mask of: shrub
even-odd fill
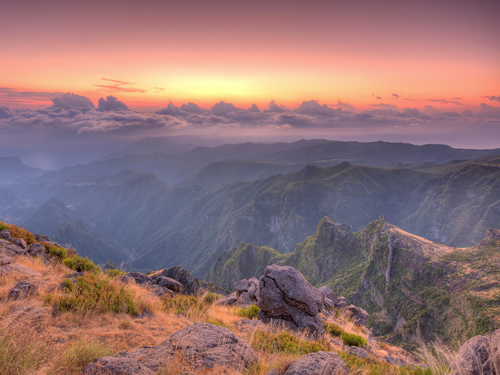
[[[10,229],[10,226],[8,224],[1,222],[0,223],[0,231],[8,229]]]
[[[54,246],[48,246],[50,247],[46,248],[47,252],[52,255],[59,259],[61,261],[62,261],[67,258],[68,258],[68,250],[65,248]]]
[[[42,337],[33,329],[24,329],[14,331],[10,329],[0,330],[0,374],[5,375],[13,375],[35,373],[50,357],[50,349],[46,344]]]
[[[76,282],[68,279],[64,279],[64,289],[66,293],[60,296],[54,297],[48,294],[47,302],[52,303],[60,310],[65,311],[75,311],[81,313],[93,312],[104,313],[110,312],[119,313],[126,313],[132,315],[136,315],[140,312],[135,299],[135,294],[124,286],[111,280],[103,274],[88,274],[81,277],[76,278]]]
[[[172,313],[179,314],[180,312],[184,312],[188,318],[193,321],[198,321],[205,320],[208,316],[208,310],[210,309],[210,305],[204,302],[203,298],[199,297],[191,296],[177,295],[173,297],[167,297],[162,299],[163,303],[164,310],[168,313]]]
[[[107,268],[106,273],[109,277],[113,278],[124,275],[125,273],[125,272],[118,269],[108,269]]]
[[[236,315],[249,319],[251,319],[255,318],[260,310],[256,305],[252,305],[248,308],[241,308],[236,311]]]
[[[208,323],[222,327],[226,328],[231,329],[230,326],[226,325],[222,320],[215,318],[209,318],[208,320],[207,318],[207,323]]]
[[[112,355],[114,353],[109,348],[101,344],[96,340],[87,340],[81,339],[74,342],[62,352],[55,361],[52,374],[76,375],[80,374],[87,365],[100,357]]]
[[[361,336],[360,335],[352,334],[345,332],[344,331],[341,335],[341,339],[342,339],[344,345],[351,346],[363,347],[367,344],[367,340]]]
[[[34,235],[22,228],[17,227],[17,226],[12,224],[9,227],[12,237],[17,238],[21,238],[25,240],[28,245],[34,243],[35,241]]]
[[[91,272],[99,270],[100,268],[93,263],[93,261],[89,260],[88,257],[83,258],[77,255],[74,255],[70,257],[63,260],[63,264],[67,267],[72,269],[78,272],[83,272],[87,271]]]
[[[333,336],[340,337],[341,337],[344,332],[344,330],[340,327],[334,324],[324,324],[325,332]]]
[[[329,351],[330,349],[324,346],[322,342],[316,341],[308,341],[297,337],[288,332],[284,331],[280,333],[269,333],[264,330],[257,329],[254,334],[252,342],[253,349],[255,349],[273,353],[278,353],[299,354],[303,355],[319,351]]]
[[[218,294],[209,292],[204,295],[203,298],[204,303],[208,304],[212,304],[219,299],[220,299],[220,296]]]

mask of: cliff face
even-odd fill
[[[338,294],[347,297],[349,301],[366,309],[372,317],[370,323],[374,333],[396,342],[411,341],[410,337],[418,334],[430,338],[436,334],[449,343],[461,342],[475,334],[482,333],[499,326],[498,303],[500,296],[500,286],[497,280],[500,276],[500,246],[494,239],[488,238],[478,246],[461,249],[435,243],[407,232],[389,223],[382,217],[370,223],[363,230],[353,233],[348,225],[335,223],[326,217],[321,220],[315,234],[296,246],[295,251],[289,254],[281,255],[268,248],[257,248],[253,245],[242,244],[237,248],[221,254],[212,268],[210,275],[211,280],[231,289],[233,281],[260,275],[260,270],[270,264],[289,265],[299,270],[314,286],[326,285]],[[489,237],[494,237],[497,231],[489,230]],[[246,272],[241,273],[242,265],[246,265]]]

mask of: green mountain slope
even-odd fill
[[[49,234],[65,222],[78,220],[79,216],[69,209],[66,206],[63,202],[55,198],[51,198],[36,209],[25,221],[25,227],[33,233],[44,234]]]
[[[65,246],[70,245],[77,250],[80,256],[87,257],[98,263],[103,264],[112,259],[117,265],[127,260],[127,254],[117,245],[101,234],[94,231],[86,224],[80,220],[73,222],[66,222],[49,234],[51,239]]]
[[[242,276],[247,278],[261,275],[261,270],[270,264],[290,265],[300,270],[309,281],[317,286],[326,285],[340,295],[346,296],[349,301],[366,309],[371,315],[370,324],[376,335],[382,335],[394,342],[411,341],[411,337],[417,335],[432,339],[437,335],[449,343],[459,343],[473,336],[499,327],[500,275],[500,241],[489,240],[482,246],[460,249],[437,244],[407,232],[389,223],[383,217],[370,223],[361,231],[353,233],[347,225],[335,223],[327,218],[322,219],[315,234],[298,245],[294,252],[285,255],[277,254],[275,250],[267,248],[255,249],[253,245],[242,244],[237,248],[221,253],[210,272],[210,281],[227,288]],[[241,272],[241,264],[250,264],[250,272]]]

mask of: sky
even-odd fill
[[[146,135],[164,135],[186,133],[240,135],[244,137],[283,136],[397,140],[418,143],[446,143],[458,147],[487,148],[500,147],[500,54],[500,3],[496,0],[465,1],[457,0],[382,0],[236,1],[214,0],[192,1],[145,0],[141,1],[79,0],[6,0],[0,2],[0,135],[6,143],[37,131],[76,138],[85,133],[113,134],[113,139],[131,139]]]

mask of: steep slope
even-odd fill
[[[40,176],[46,172],[38,168],[29,167],[22,162],[21,158],[17,157],[0,157],[0,185],[9,183],[18,182],[22,182],[28,179],[33,177]]]
[[[308,167],[301,171],[285,175],[274,176],[250,183],[236,183],[204,190],[199,197],[190,203],[162,230],[156,233],[141,246],[144,255],[133,264],[139,269],[150,268],[151,263],[163,266],[182,264],[201,277],[206,274],[219,253],[238,244],[242,241],[249,242],[259,239],[257,245],[267,244],[282,253],[292,252],[296,244],[315,231],[318,221],[327,214],[339,221],[348,222],[358,230],[379,216],[380,212],[388,212],[388,216],[397,220],[404,219],[413,208],[407,205],[411,192],[430,176],[424,173],[403,169],[387,169],[359,166],[344,163],[328,168]]]
[[[456,246],[469,246],[478,242],[488,227],[500,222],[500,156],[494,156],[465,163],[458,169],[450,167],[450,172],[444,170],[442,174],[424,183],[416,190],[412,199],[415,202],[421,202],[418,209],[401,223],[401,225],[415,233],[432,240]]]
[[[117,265],[127,260],[127,254],[117,245],[101,234],[94,231],[86,224],[80,220],[73,222],[66,222],[49,234],[51,239],[65,246],[70,246],[78,250],[79,255],[83,257],[88,257],[97,263],[104,264],[109,260],[114,261]]]
[[[481,246],[459,249],[437,244],[415,235],[408,233],[389,223],[383,217],[369,224],[361,231],[354,233],[344,224],[336,224],[326,217],[321,221],[315,234],[297,246],[293,253],[282,255],[271,249],[263,248],[258,251],[244,244],[228,252],[221,253],[210,273],[210,280],[228,288],[241,274],[238,267],[242,262],[252,265],[249,270],[259,270],[270,264],[290,265],[300,270],[309,281],[317,286],[326,285],[339,294],[346,296],[351,302],[364,308],[371,313],[370,324],[376,335],[382,335],[394,342],[408,341],[417,334],[430,339],[437,335],[453,345],[476,334],[483,333],[500,326],[498,299],[500,295],[500,240],[500,232],[489,230],[489,237]],[[259,276],[257,272],[245,274],[246,278]]]
[[[53,231],[65,222],[78,220],[79,216],[69,209],[68,209],[64,203],[56,198],[51,198],[36,209],[25,221],[25,227],[33,233],[43,234],[47,235]]]

